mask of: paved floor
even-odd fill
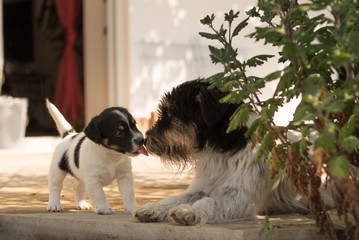
[[[120,194],[115,184],[105,187],[106,195],[109,203],[116,211],[116,215],[106,216],[99,216],[90,211],[75,210],[74,195],[72,191],[73,180],[70,176],[65,179],[61,200],[64,208],[64,213],[47,213],[46,208],[48,199],[47,182],[47,173],[53,149],[60,139],[53,137],[32,137],[25,139],[18,147],[11,149],[0,149],[0,239],[152,239],[259,239],[259,232],[266,224],[264,217],[251,221],[244,221],[227,224],[218,224],[189,227],[178,226],[172,223],[139,223],[133,220],[129,215],[124,212]],[[191,180],[192,176],[190,172],[179,175],[170,170],[163,167],[158,158],[141,156],[132,159],[135,181],[135,191],[137,202],[141,204],[159,200],[167,196],[177,194],[183,191]],[[318,230],[315,226],[315,221],[310,215],[306,216],[295,214],[270,216],[270,224],[274,229],[274,239],[326,239],[326,236],[318,236]],[[337,229],[342,228],[342,224],[332,212]],[[262,239],[267,238],[264,232]]]
[[[25,139],[19,147],[12,149],[0,149],[0,213],[27,212],[45,212],[48,199],[47,180],[48,170],[54,146],[58,143],[59,138],[55,137],[30,137]],[[141,204],[152,201],[157,201],[167,195],[177,194],[185,189],[191,179],[190,173],[177,175],[170,170],[163,167],[158,158],[141,155],[132,159],[133,170],[135,181],[135,190],[137,201]],[[74,199],[73,188],[74,180],[71,176],[67,176],[64,183],[61,200],[65,211],[72,211],[74,208]],[[116,182],[104,188],[110,205],[119,212],[123,211],[121,196],[118,190],[117,183]]]

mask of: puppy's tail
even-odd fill
[[[47,98],[46,101],[46,105],[49,112],[56,124],[58,130],[62,138],[66,137],[69,133],[74,132],[74,130],[70,124],[68,123],[64,117],[56,107],[55,105],[51,103]]]

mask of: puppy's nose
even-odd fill
[[[139,145],[143,145],[145,141],[143,137],[144,136],[139,136],[135,138],[134,141],[135,143]]]

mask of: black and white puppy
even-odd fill
[[[208,85],[198,80],[183,83],[164,95],[159,105],[159,115],[158,120],[152,128],[146,134],[146,147],[149,153],[159,156],[165,164],[173,165],[183,168],[189,165],[193,166],[195,173],[193,181],[183,193],[175,196],[169,196],[157,203],[150,203],[136,208],[133,212],[133,216],[140,221],[145,222],[165,221],[172,218],[177,224],[188,225],[225,222],[255,217],[257,214],[266,213],[307,212],[307,200],[296,192],[292,183],[286,176],[284,171],[278,174],[275,179],[271,179],[268,166],[268,161],[253,162],[259,146],[252,148],[250,139],[245,138],[246,130],[257,117],[252,113],[247,124],[234,132],[226,133],[231,116],[239,105],[222,104],[218,101],[227,94],[216,89],[208,90]],[[335,207],[331,189],[322,187],[322,196],[328,207]]]
[[[147,155],[147,152],[143,146],[144,140],[142,133],[137,129],[135,121],[129,112],[124,108],[118,107],[114,107],[106,109],[100,114],[92,119],[83,132],[76,133],[60,112],[53,104],[46,100],[46,104],[49,111],[56,124],[58,130],[63,139],[57,146],[54,152],[49,171],[48,181],[49,193],[49,202],[47,208],[48,211],[55,212],[62,211],[62,207],[60,201],[60,194],[64,178],[68,173],[76,178],[75,191],[77,209],[89,209],[93,206],[86,201],[86,191],[95,209],[95,212],[99,214],[111,214],[115,212],[109,205],[107,201],[102,187],[111,183],[116,178],[121,193],[125,210],[130,213],[137,205],[134,194],[134,187],[132,169],[130,156],[135,156],[141,153]]]

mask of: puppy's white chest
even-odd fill
[[[103,185],[107,185],[111,184],[116,177],[117,177],[117,174],[115,170],[116,169],[112,169],[108,168],[107,170],[102,172],[99,176],[100,180],[102,184]]]

